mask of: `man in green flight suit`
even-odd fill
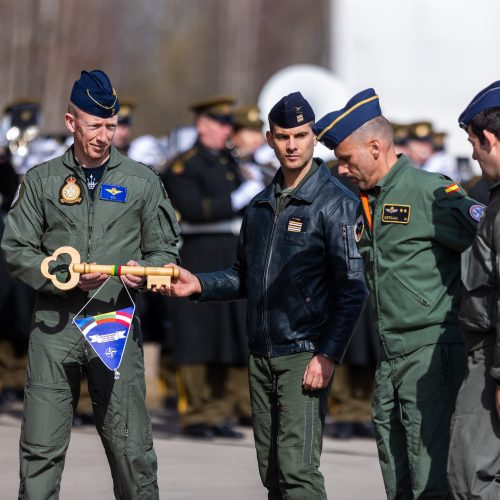
[[[372,411],[380,463],[388,499],[433,498],[447,498],[449,493],[446,474],[450,422],[458,389],[464,376],[465,352],[457,318],[460,287],[460,253],[471,244],[483,207],[467,197],[459,186],[446,177],[413,168],[406,156],[395,154],[391,124],[382,116],[378,98],[373,89],[367,89],[354,96],[343,109],[327,114],[313,128],[319,141],[334,150],[339,162],[339,173],[360,187],[361,205],[355,228],[355,237],[364,261],[367,281],[372,297],[376,326],[381,338],[382,349],[376,375]]]
[[[114,494],[117,499],[158,499],[157,462],[152,440],[151,423],[146,407],[142,340],[138,319],[133,319],[121,362],[118,380],[97,356],[72,321],[81,311],[81,317],[95,316],[131,306],[131,297],[119,279],[109,279],[94,300],[88,300],[109,277],[99,273],[81,274],[77,288],[63,292],[41,274],[40,263],[62,245],[77,248],[83,261],[119,265],[157,265],[178,260],[176,243],[179,233],[175,215],[159,177],[148,167],[122,156],[111,144],[116,127],[120,104],[106,73],[96,70],[91,72],[83,71],[73,87],[64,122],[74,138],[74,145],[62,156],[36,166],[27,173],[9,213],[2,242],[2,248],[11,274],[38,291],[31,326],[25,391],[24,414],[20,442],[20,499],[57,499],[71,430],[73,412],[78,402],[82,367],[86,369],[96,426],[104,446],[113,478]],[[127,275],[122,277],[124,284],[133,291],[143,286],[143,278]],[[67,276],[63,263],[58,262],[54,270],[63,282]]]

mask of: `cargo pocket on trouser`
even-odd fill
[[[114,385],[107,409],[102,435],[113,477],[115,494],[121,499],[153,499],[158,498],[157,476],[157,458],[153,448],[151,422],[144,400],[145,396],[144,380],[117,380]]]
[[[20,444],[20,455],[21,499],[25,494],[27,498],[51,498],[56,496],[59,489],[61,476],[66,452],[70,437],[73,411],[71,390],[66,386],[28,382],[25,389],[24,412]]]
[[[322,427],[320,412],[320,391],[302,391],[302,395],[294,389],[298,395],[283,398],[283,403],[280,408],[280,425],[278,443],[278,460],[280,472],[280,482],[282,493],[286,492],[285,498],[311,498],[320,499],[325,498],[324,487],[324,480],[319,468],[322,443]]]

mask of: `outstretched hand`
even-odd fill
[[[303,388],[307,390],[319,390],[327,387],[334,372],[335,364],[334,360],[325,357],[320,355],[316,354],[311,360],[307,366],[303,378]]]
[[[172,277],[170,287],[166,287],[165,285],[152,287],[152,292],[172,297],[187,297],[193,294],[201,293],[201,284],[196,276],[185,269],[175,264],[170,263],[163,266],[167,268],[175,268],[179,270],[179,277],[177,278]]]

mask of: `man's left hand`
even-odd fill
[[[128,274],[122,276],[123,281],[128,288],[136,289],[142,287],[146,279],[146,277],[142,276],[136,276]],[[127,266],[139,266],[139,264],[135,261],[131,260],[126,263]]]
[[[496,409],[498,418],[500,419],[500,386],[498,383],[496,387],[495,397]]]
[[[311,360],[307,366],[303,378],[303,387],[307,390],[318,390],[327,387],[333,374],[335,366],[335,361],[320,355],[316,354]]]

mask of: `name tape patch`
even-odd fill
[[[127,188],[122,186],[103,184],[100,188],[100,199],[114,202],[118,202],[125,203],[127,194]]]
[[[408,224],[410,219],[411,206],[409,205],[388,204],[384,204],[382,214],[382,222],[387,223],[404,224]]]

